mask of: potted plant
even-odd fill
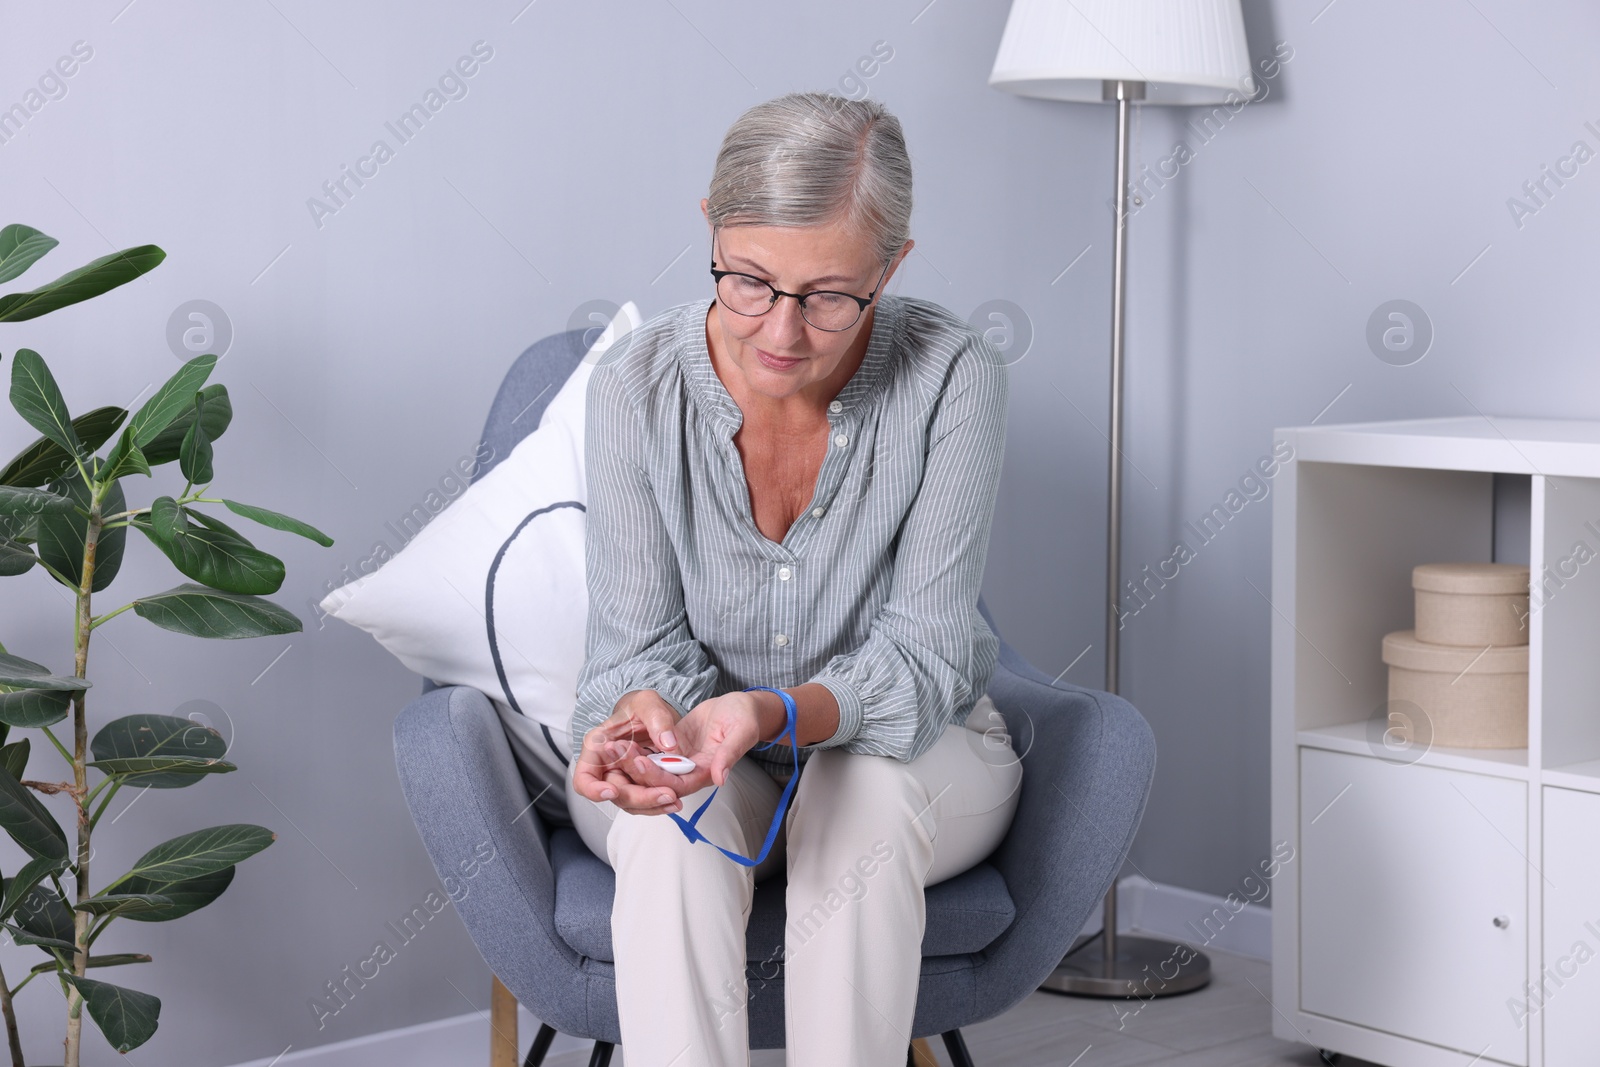
[[[225,386],[205,383],[219,357],[210,353],[190,359],[135,412],[104,406],[73,417],[43,357],[23,348],[11,358],[10,402],[40,436],[0,470],[0,577],[41,574],[72,590],[75,605],[71,669],[51,668],[0,650],[0,825],[28,855],[28,861],[0,881],[0,925],[15,944],[39,947],[45,958],[14,985],[0,973],[0,1000],[13,1067],[24,1067],[12,998],[37,975],[53,975],[66,998],[65,1065],[78,1067],[84,1007],[113,1047],[122,1053],[147,1041],[158,1025],[159,998],[87,973],[151,960],[143,953],[94,954],[93,944],[113,920],[168,921],[204,907],[228,888],[238,863],[269,845],[276,836],[264,826],[229,824],[191,832],[152,847],[127,871],[95,887],[90,878],[91,838],[112,799],[123,785],[169,789],[193,786],[208,775],[232,770],[220,732],[182,717],[140,713],[109,720],[92,732],[86,708],[88,655],[92,631],[127,611],[169,630],[205,638],[245,638],[300,631],[300,619],[267,599],[284,581],[284,564],[199,505],[221,505],[243,518],[329,546],[333,540],[306,523],[267,509],[207,494],[213,479],[213,443],[227,430],[232,412]],[[108,255],[34,290],[0,295],[0,322],[24,321],[102,293],[151,271],[166,255],[147,244]],[[148,539],[191,581],[141,596],[99,615],[91,600],[116,578],[130,527]],[[18,277],[58,242],[32,228],[14,224],[0,230],[0,284]],[[157,496],[147,507],[128,507],[121,481],[176,461],[186,482],[181,494]],[[64,762],[61,781],[24,778],[31,740],[12,736],[20,729],[39,730]],[[70,796],[75,809],[74,841],[35,794]],[[50,729],[70,717],[72,736],[61,739]]]

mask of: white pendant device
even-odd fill
[[[674,754],[657,752],[649,754],[649,758],[659,766],[673,774],[684,775],[692,773],[697,767],[692,760],[686,757]]]

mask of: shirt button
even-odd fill
[[[848,444],[849,439],[846,434],[840,433],[834,437],[834,443],[838,446],[844,446]]]
[[[781,566],[778,571],[778,575],[780,579],[786,581],[790,579],[792,574],[791,569],[787,566]]]
[[[788,645],[789,639],[787,635],[780,633],[774,637],[774,643],[779,646]]]
[[[830,402],[829,406],[829,410],[834,413],[837,413],[843,410],[843,403],[837,400],[835,400]]]
[[[813,517],[819,518],[823,516],[826,510],[826,506],[819,506],[814,508],[812,512]]]

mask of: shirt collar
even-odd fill
[[[742,425],[743,414],[715,371],[707,346],[705,322],[710,303],[695,301],[687,305],[679,327],[681,332],[680,361],[694,398],[702,409],[727,424],[732,432]],[[903,297],[885,292],[872,305],[873,319],[867,350],[859,367],[834,399],[842,405],[839,415],[851,414],[871,398],[890,375],[901,313]]]

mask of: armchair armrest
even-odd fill
[[[983,1013],[972,1022],[999,1015],[1036,986],[1053,970],[1104,897],[1120,869],[1141,820],[1153,780],[1157,747],[1146,719],[1127,700],[1107,692],[1050,681],[1032,667],[1021,673],[1001,660],[988,691],[1007,723],[1014,747],[1023,761],[1022,794],[1009,834],[989,860],[1002,872],[1018,914],[1006,932],[983,951],[984,960],[976,985]]]
[[[447,686],[427,691],[402,709],[393,726],[396,763],[404,796],[427,853],[447,887],[460,883],[454,906],[488,967],[534,1015],[567,1034],[592,1034],[597,1020],[614,1014],[614,982],[609,973],[599,974],[560,937],[554,926],[555,888],[549,857],[549,830],[534,808],[496,712],[485,694],[468,686]],[[463,862],[476,862],[476,873],[463,879]],[[492,846],[492,861],[482,858]]]

